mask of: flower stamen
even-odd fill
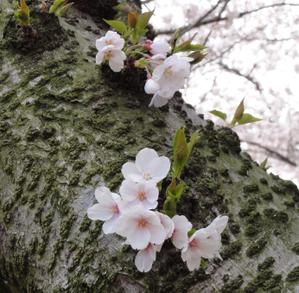
[[[119,212],[120,212],[117,204],[113,206],[112,207],[111,209],[114,214],[119,214]]]
[[[147,173],[144,173],[143,176],[144,179],[147,180],[151,180],[152,178],[151,174]]]
[[[138,227],[143,228],[147,225],[147,221],[143,218],[142,218],[138,220]]]
[[[172,72],[171,66],[170,66],[166,68],[164,72],[165,76],[167,77],[171,77],[173,74],[173,70]]]
[[[146,197],[145,194],[145,192],[143,191],[139,191],[138,194],[138,198],[140,201],[144,201]]]

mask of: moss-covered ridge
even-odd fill
[[[0,92],[0,287],[18,292],[111,292],[149,292],[238,292],[294,292],[298,286],[298,254],[294,248],[299,243],[297,238],[299,192],[295,185],[268,174],[241,151],[238,137],[230,129],[214,127],[213,122],[201,120],[178,96],[169,106],[162,109],[148,108],[149,97],[138,91],[138,84],[134,78],[129,80],[134,91],[125,89],[115,80],[107,83],[94,63],[93,41],[100,32],[88,15],[76,14],[75,9],[70,19],[60,20],[61,30],[68,37],[51,51],[46,48],[25,55],[8,48],[1,50],[0,57],[2,61]],[[116,191],[122,179],[120,171],[122,163],[134,158],[138,150],[146,146],[155,148],[160,154],[171,156],[171,140],[176,128],[183,125],[190,131],[200,130],[201,137],[200,142],[195,148],[189,165],[184,174],[184,179],[189,187],[178,209],[179,214],[185,214],[198,228],[206,225],[218,214],[228,214],[230,218],[229,227],[223,236],[223,261],[203,262],[201,270],[190,274],[180,259],[180,254],[167,243],[159,256],[151,272],[147,274],[139,274],[133,265],[134,252],[126,247],[118,237],[101,234],[101,222],[91,223],[86,216],[86,210],[94,201],[94,187],[104,184]]]

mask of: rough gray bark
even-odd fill
[[[0,80],[0,292],[246,292],[298,292],[299,270],[298,209],[299,191],[292,182],[284,181],[260,168],[246,153],[241,153],[238,136],[229,129],[214,127],[210,121],[205,121],[195,114],[194,110],[176,97],[168,106],[161,109],[148,108],[149,98],[139,91],[140,85],[139,74],[117,75],[113,82],[107,71],[104,75],[94,63],[94,39],[104,33],[89,15],[73,8],[68,18],[58,19],[37,13],[32,14],[40,38],[31,43],[23,40],[12,19],[12,2],[7,0],[1,0],[0,7],[1,72]],[[184,176],[189,188],[177,211],[186,215],[198,228],[206,225],[218,214],[228,214],[230,218],[229,227],[223,235],[222,261],[203,262],[201,269],[193,273],[188,272],[177,251],[169,244],[165,245],[150,273],[142,274],[137,272],[133,263],[135,252],[122,244],[122,239],[113,235],[102,235],[100,222],[90,222],[86,216],[86,209],[94,203],[94,187],[105,184],[116,191],[122,179],[120,172],[121,165],[129,159],[133,159],[138,150],[146,146],[155,148],[160,154],[171,155],[171,140],[176,128],[184,125],[191,131],[200,130],[201,141],[196,147]],[[92,17],[100,16],[102,10],[93,7]],[[105,3],[106,13],[111,13],[105,1],[98,1],[99,5]]]

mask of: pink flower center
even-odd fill
[[[111,40],[106,40],[105,43],[107,45],[113,45],[113,41]]]
[[[193,239],[190,243],[189,241],[189,246],[192,250],[193,249],[199,248],[199,241],[197,239]]]
[[[146,197],[145,195],[147,194],[143,191],[139,191],[138,194],[138,198],[140,201],[144,201]]]
[[[108,51],[104,53],[104,59],[107,60],[111,59],[113,56],[113,55],[112,51]]]
[[[117,204],[116,204],[114,205],[113,205],[111,209],[114,214],[119,214],[119,209]]]
[[[147,224],[148,224],[146,219],[142,218],[138,220],[138,227],[143,228],[147,226]]]
[[[151,173],[144,173],[143,176],[144,179],[147,180],[151,180],[152,178],[150,174]]]

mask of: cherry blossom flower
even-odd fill
[[[119,72],[124,66],[124,60],[126,59],[126,55],[125,54],[122,50],[123,47],[125,42],[123,38],[121,38],[119,34],[115,32],[111,31],[108,31],[105,36],[101,38],[96,40],[96,47],[99,51],[96,56],[96,64],[100,64],[103,62],[108,61],[110,68],[115,72]]]
[[[98,203],[87,209],[87,213],[88,217],[92,220],[97,220],[106,221],[103,225],[103,232],[106,234],[115,233],[118,218],[119,218],[122,207],[121,199],[119,195],[115,193],[111,193],[109,189],[105,187],[100,187],[95,190],[95,196],[98,202]]]
[[[150,243],[149,243],[147,247],[144,249],[139,251],[136,256],[135,259],[135,264],[137,268],[140,272],[147,272],[151,270],[153,263],[156,259],[156,254],[158,250],[159,252],[159,247]]]
[[[164,62],[156,67],[153,72],[151,79],[148,79],[145,85],[145,92],[149,94],[154,94],[154,95],[149,106],[160,107],[167,104],[168,100],[172,98],[176,91],[183,87],[186,79],[190,73],[190,64],[191,58],[186,57],[182,57],[176,54],[174,54],[167,58],[166,58]]]
[[[121,236],[126,238],[126,243],[132,246],[133,249],[144,250],[150,243],[159,245],[164,242],[166,235],[165,229],[161,223],[159,217],[154,211],[145,210],[141,205],[137,205],[125,210],[125,211],[119,218],[116,233]]]
[[[172,219],[172,220],[174,223],[174,231],[171,239],[173,243],[176,248],[181,249],[188,245],[188,231],[190,231],[192,227],[192,225],[185,216],[183,216],[175,215]]]
[[[159,191],[155,184],[150,182],[135,182],[128,180],[124,180],[121,185],[119,190],[120,194],[121,195],[123,200],[129,202],[127,203],[133,204],[140,203],[146,209],[153,209],[157,207],[158,203],[158,199]]]
[[[125,179],[130,180],[134,182],[150,182],[155,184],[159,182],[166,177],[170,169],[170,161],[167,157],[163,156],[159,157],[156,151],[152,149],[148,148],[143,148],[145,149],[140,150],[136,156],[135,163],[131,162],[125,163],[122,167],[122,173]]]
[[[221,233],[225,228],[228,221],[228,217],[224,216],[218,216],[208,227],[197,230],[190,238],[187,246],[183,248],[182,253],[182,257],[183,261],[187,262],[187,266],[190,271],[192,271],[199,268],[200,264],[201,258],[202,257],[209,259],[216,257],[221,258],[219,252],[221,245]]]

